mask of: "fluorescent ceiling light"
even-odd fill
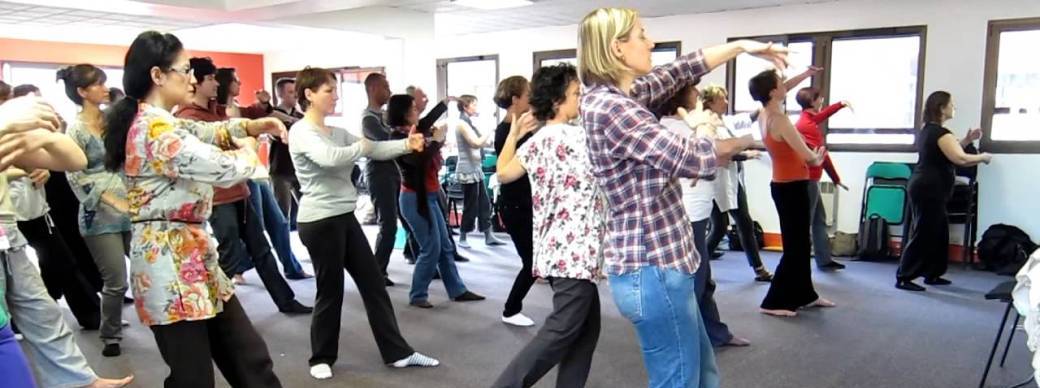
[[[453,3],[462,6],[486,10],[494,10],[529,6],[534,3],[530,0],[453,0]]]

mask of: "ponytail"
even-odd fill
[[[105,136],[104,141],[106,154],[105,165],[107,170],[115,172],[121,170],[126,160],[126,147],[129,130],[138,113],[141,100],[145,99],[155,86],[151,77],[152,68],[158,68],[164,71],[169,71],[179,55],[183,50],[183,46],[177,37],[171,34],[165,34],[154,31],[146,31],[137,36],[129,48],[125,58],[123,86],[127,96],[110,106],[104,117]]]

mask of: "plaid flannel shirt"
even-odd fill
[[[621,274],[649,266],[670,268],[693,274],[699,265],[700,258],[695,249],[691,225],[685,217],[678,178],[705,178],[714,175],[716,170],[715,145],[713,139],[686,137],[675,133],[662,125],[650,110],[663,104],[681,88],[693,82],[708,71],[702,53],[698,51],[682,57],[670,64],[658,67],[636,81],[629,96],[613,85],[588,85],[581,100],[581,115],[588,134],[587,141],[594,175],[606,194],[609,202],[609,230],[605,253],[605,271],[610,274]]]

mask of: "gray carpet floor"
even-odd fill
[[[722,316],[734,332],[753,341],[752,347],[720,349],[717,355],[723,387],[976,387],[1005,305],[983,299],[983,294],[1005,278],[952,266],[949,276],[953,286],[931,287],[924,293],[910,293],[893,288],[895,264],[845,261],[848,270],[834,273],[813,272],[818,292],[838,303],[838,308],[804,311],[797,318],[783,319],[761,315],[757,308],[769,285],[755,282],[742,253],[729,253],[721,260],[712,262]],[[437,281],[431,287],[432,310],[413,309],[406,304],[411,268],[395,250],[389,273],[400,284],[389,289],[403,334],[417,350],[439,358],[443,364],[439,368],[396,370],[382,365],[356,288],[348,281],[340,342],[340,357],[331,380],[315,381],[308,374],[310,316],[289,317],[279,314],[253,271],[247,274],[248,283],[237,291],[254,325],[264,337],[284,387],[412,387],[433,388],[486,387],[539,328],[509,328],[499,321],[501,309],[520,263],[512,246],[487,248],[478,238],[473,248],[464,252],[473,262],[459,264],[461,274],[470,289],[488,296],[488,301],[462,304],[448,301],[443,288]],[[646,386],[646,375],[634,330],[613,305],[607,281],[600,283],[603,321],[602,332],[587,387],[635,387]],[[96,332],[77,331],[79,345],[97,371],[104,376],[136,374],[135,387],[161,387],[167,370],[158,353],[151,332],[139,322],[132,307],[126,307],[123,316],[132,324],[125,332],[122,357],[106,359],[100,355],[101,345]],[[994,367],[988,386],[1006,386],[1024,379],[1031,372],[1024,331],[1019,330],[1005,368]],[[546,284],[536,284],[526,299],[524,313],[541,323],[551,310],[551,290]],[[313,303],[314,279],[290,282],[303,303]],[[295,254],[310,268],[305,248],[296,240]],[[551,371],[536,387],[554,387],[555,374]],[[766,266],[774,268],[780,255],[765,253]],[[219,376],[217,386],[228,386]],[[374,239],[374,229],[365,228]]]

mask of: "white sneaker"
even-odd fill
[[[310,368],[310,373],[313,378],[321,380],[329,379],[333,377],[332,371],[330,365],[324,363],[315,365]]]
[[[130,322],[126,320],[121,320],[121,326],[124,327],[128,327],[130,326]]]
[[[508,317],[503,316],[502,321],[507,324],[522,327],[527,327],[534,326],[535,322],[521,313],[516,314]]]
[[[23,335],[19,333],[15,333],[14,336],[17,342],[18,341],[22,341],[24,340],[24,336]]]

